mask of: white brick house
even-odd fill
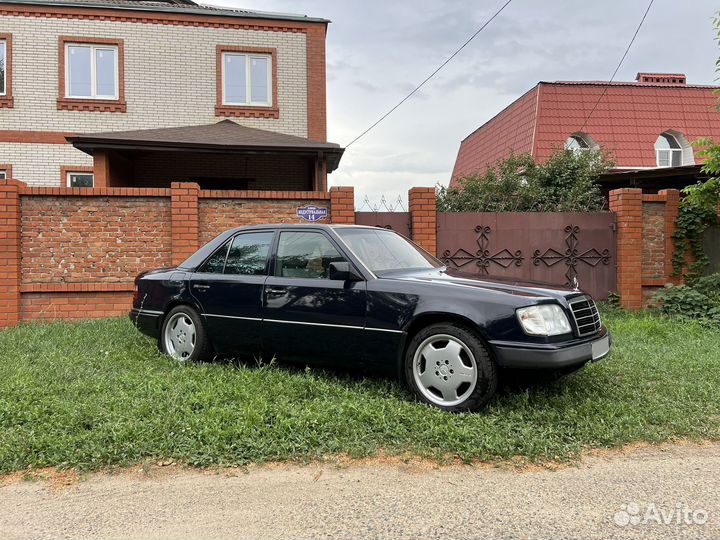
[[[117,172],[98,171],[98,160],[68,143],[66,137],[82,134],[205,125],[229,118],[241,125],[325,143],[326,139],[325,56],[326,19],[202,7],[189,0],[14,0],[0,4],[0,61],[2,75],[0,86],[0,174],[37,186],[76,186],[143,185],[143,172],[122,166],[130,153],[117,157]],[[316,152],[307,156],[293,155],[294,162],[283,169],[296,187],[325,189],[327,164]],[[248,177],[246,173],[229,174],[228,183],[240,176],[252,187],[262,188],[263,177]],[[217,183],[224,175],[216,170],[209,175]],[[279,157],[267,151],[264,159],[272,163]],[[203,173],[196,170],[192,179],[202,181]],[[109,150],[105,160],[117,153]],[[234,163],[240,159],[236,148]]]

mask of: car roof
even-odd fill
[[[326,230],[346,228],[367,229],[377,229],[382,227],[378,227],[366,225],[344,224],[329,224],[309,223],[305,224],[299,223],[277,223],[273,224],[265,224],[241,226],[225,231],[226,233],[232,230],[232,234],[246,230],[280,229],[309,229]]]

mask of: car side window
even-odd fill
[[[267,258],[274,234],[274,232],[270,231],[268,232],[246,233],[235,236],[232,242],[225,265],[225,274],[240,275],[266,275]]]
[[[199,268],[196,272],[205,273],[214,273],[221,274],[223,271],[230,241],[227,241],[223,246],[213,253]]]
[[[330,263],[347,261],[322,233],[312,232],[281,232],[277,252],[276,275],[282,277],[321,279],[328,279]]]

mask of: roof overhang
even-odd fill
[[[345,149],[334,143],[324,142],[253,128],[245,127],[228,120],[224,120],[215,124],[195,126],[75,135],[66,137],[74,147],[90,155],[94,155],[99,150],[108,150],[138,152],[186,152],[228,154],[286,154],[320,157],[326,160],[328,173],[336,170]]]

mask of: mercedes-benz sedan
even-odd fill
[[[559,286],[488,278],[451,269],[404,237],[392,231],[373,227],[338,225],[271,225],[231,229],[221,234],[178,266],[146,272],[137,276],[131,317],[141,331],[158,339],[162,351],[180,361],[207,360],[216,355],[249,354],[370,369],[383,369],[398,374],[420,400],[449,411],[475,410],[487,403],[496,391],[500,368],[525,368],[551,370],[571,370],[608,355],[611,339],[589,294]]]

